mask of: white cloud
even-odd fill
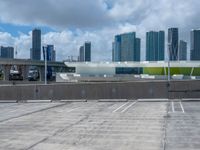
[[[24,34],[20,34],[20,35],[21,36],[17,37],[14,38],[15,42],[14,40],[14,45],[13,45],[15,49],[16,52],[17,50],[17,56],[14,57],[20,58],[24,58],[29,59],[30,57],[30,48],[32,47],[31,44],[32,46],[31,41],[32,41],[31,38],[31,33],[30,31],[28,35]]]
[[[13,36],[9,33],[5,32],[0,32],[0,45],[9,46],[9,45],[13,45],[14,41],[15,41],[14,37],[11,37]]]
[[[64,0],[20,0],[16,1],[10,0],[0,0],[0,14],[1,12],[0,21],[7,22],[17,24],[22,24],[31,25],[33,24],[38,25],[43,25],[61,28],[73,27],[80,28],[97,27],[109,23],[110,19],[106,12],[106,4],[101,0]]]

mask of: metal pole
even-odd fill
[[[47,47],[44,47],[45,55],[45,86],[47,83]]]
[[[168,82],[170,82],[170,59],[168,59]]]
[[[170,52],[169,43],[168,46],[168,81],[170,84]]]

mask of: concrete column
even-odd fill
[[[44,81],[45,77],[45,70],[44,66],[40,66],[39,69],[40,77],[40,81]]]
[[[23,80],[27,80],[29,68],[29,66],[25,65],[21,65],[23,66],[20,66],[22,70],[22,72]]]
[[[11,67],[11,65],[2,65],[2,69],[3,69],[4,76],[3,80],[6,81],[4,80],[9,80],[9,75]]]

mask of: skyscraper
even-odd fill
[[[56,55],[55,57],[56,53],[54,49],[54,45],[46,45],[48,46],[43,46],[43,56],[45,60],[45,50],[47,50],[47,61],[55,61],[55,59]]]
[[[134,55],[134,61],[140,61],[140,57],[141,43],[141,39],[140,38],[136,38],[135,41]]]
[[[14,57],[14,48],[12,47],[5,47],[1,46],[0,49],[0,58],[8,58],[13,59]]]
[[[165,44],[165,35],[164,31],[158,31],[160,32],[153,31],[151,31],[146,33],[146,60],[149,61],[155,61],[164,60],[164,56]]]
[[[135,45],[136,41],[135,40],[136,37],[135,32],[131,32],[133,33],[126,33],[121,35],[121,61],[134,61],[134,57]]]
[[[157,47],[159,47],[158,56],[158,62],[160,60],[164,60],[165,58],[165,32],[163,31],[159,31],[159,43],[158,41],[159,46]]]
[[[45,45],[47,46],[43,46],[43,56],[45,61],[45,54],[46,52],[46,57],[47,61],[55,61],[56,53],[54,49],[54,45]],[[47,75],[46,73],[47,79],[51,79],[53,76],[53,70],[54,70],[52,66],[47,65]]]
[[[55,49],[53,50],[52,61],[56,61],[56,53]]]
[[[118,61],[140,61],[140,42],[141,42],[139,38],[136,38],[136,34],[135,32],[131,32],[129,33],[125,33],[120,35],[116,35],[115,38],[115,40],[113,46],[113,61],[117,62]]]
[[[84,62],[84,46],[80,46],[79,53],[79,60],[80,62]]]
[[[191,36],[190,34],[191,38],[190,36],[191,40],[191,49],[190,54],[191,60],[200,60],[200,29],[198,30],[192,30],[191,32]]]
[[[179,60],[187,60],[187,42],[186,42],[182,40],[180,40],[179,47]]]
[[[169,28],[168,31],[168,48],[169,56],[170,60],[174,61],[178,60],[178,49],[179,37],[178,28]]]
[[[114,61],[114,48],[115,42],[112,42],[112,61]]]
[[[39,29],[34,29],[32,32],[32,47],[30,51],[30,55],[32,60],[41,60],[41,30]]]
[[[112,47],[113,45],[113,51],[112,54],[113,52],[112,56],[113,54],[113,59],[111,59],[115,62],[121,61],[121,36],[120,35],[116,35],[115,38],[115,42],[114,40]]]
[[[91,42],[85,42],[83,46],[80,47],[79,52],[79,61],[82,62],[90,62],[91,60]]]
[[[84,52],[85,56],[85,60],[86,62],[90,62],[91,60],[91,42],[85,42],[84,47],[85,54]]]

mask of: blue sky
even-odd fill
[[[1,21],[0,26],[0,32],[7,32],[11,34],[12,36],[16,37],[20,36],[20,33],[27,34],[34,28],[38,27],[34,25],[29,25],[25,26],[21,25],[17,25],[9,23],[2,23]],[[41,28],[42,34],[45,34],[49,32],[54,32],[55,30],[49,27],[45,26],[39,26],[40,30]]]
[[[188,50],[189,48],[189,42],[190,30],[199,28],[200,24],[199,16],[200,14],[200,0],[188,0],[190,1],[180,0],[175,1],[173,0],[83,0],[33,0],[0,0],[0,45],[11,46],[17,47],[18,53],[18,58],[30,58],[31,38],[31,32],[33,28],[39,27],[42,31],[42,44],[55,44],[57,60],[63,60],[68,58],[68,56],[72,56],[77,57],[79,52],[78,51],[79,47],[86,41],[92,41],[92,61],[111,61],[112,42],[116,34],[136,31],[137,37],[141,38],[142,45],[141,46],[141,59],[144,60],[145,56],[145,35],[147,31],[154,30],[165,30],[167,35],[167,29],[170,27],[179,27],[180,39],[188,41]]]

